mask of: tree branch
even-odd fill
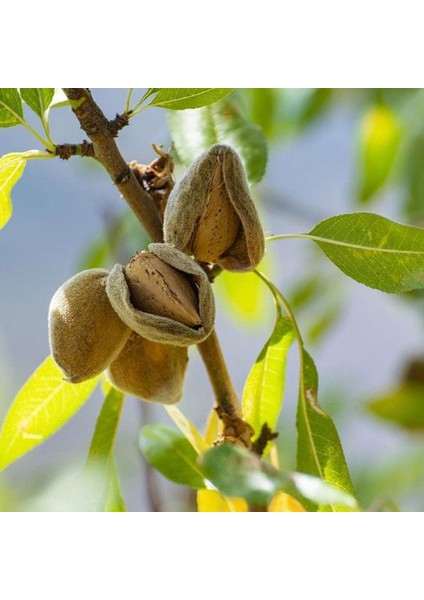
[[[213,331],[206,340],[197,345],[204,362],[216,397],[218,407],[225,411],[229,416],[240,417],[241,411],[235,390],[234,389],[215,331]]]
[[[129,165],[125,162],[114,140],[119,129],[126,124],[117,116],[114,121],[109,121],[94,100],[89,90],[84,88],[64,88],[63,90],[70,102],[71,107],[81,126],[92,142],[95,156],[104,167],[140,222],[154,241],[163,242],[162,221],[152,196],[142,186],[142,180],[139,173],[138,179]],[[240,407],[215,331],[205,341],[197,346],[206,366],[216,399],[217,412],[224,425],[222,440],[250,448],[253,429],[242,419]]]
[[[224,422],[224,428],[222,436],[218,440],[218,442],[227,442],[242,446],[251,449],[251,438],[254,432],[251,426],[242,419],[241,408],[226,365],[215,330],[213,331],[206,340],[198,344],[198,348],[206,367],[214,392],[216,400],[216,411],[219,417]]]
[[[106,169],[117,188],[153,241],[159,242],[163,241],[162,225],[158,210],[149,194],[141,187],[136,178],[120,153],[114,138],[117,133],[116,128],[111,127],[110,123],[94,100],[89,90],[84,88],[64,88],[63,90],[70,102],[71,107],[81,126],[93,143],[95,157]]]

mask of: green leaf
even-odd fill
[[[24,120],[23,115],[22,102],[18,90],[14,88],[0,88],[0,127],[9,127],[21,124]]]
[[[200,454],[206,451],[207,446],[205,441],[195,426],[182,412],[176,405],[164,405],[165,410],[184,436],[191,444],[197,453]]]
[[[369,287],[392,293],[406,292],[424,287],[424,230],[394,222],[386,218],[370,213],[352,213],[329,218],[316,225],[307,236],[314,240],[332,262],[348,276]]]
[[[50,104],[50,108],[60,108],[66,106],[70,106],[70,102],[65,94],[61,88],[55,88],[54,96],[53,97]]]
[[[125,506],[120,485],[116,464],[113,455],[113,450],[123,405],[124,394],[112,386],[108,385],[105,399],[96,424],[86,465],[86,470],[95,472],[99,482],[97,488],[98,495],[95,504],[97,510],[108,512],[120,512],[125,511]]]
[[[424,222],[424,171],[423,167],[424,161],[424,133],[416,134],[408,141],[404,161],[404,168],[403,179],[407,193],[405,200],[404,212],[409,221],[420,224]]]
[[[0,229],[4,227],[12,215],[12,205],[11,192],[14,186],[22,175],[26,164],[26,160],[21,153],[11,153],[0,158]]]
[[[42,119],[43,119],[46,111],[49,107],[52,101],[55,92],[55,88],[20,88],[20,93],[22,98],[29,107]]]
[[[259,278],[253,272],[243,273],[235,273],[228,271],[223,271],[217,279],[214,284],[216,294],[222,299],[224,306],[232,317],[245,326],[257,326],[262,324],[266,320],[267,312],[264,308],[268,295]]]
[[[111,386],[104,401],[101,411],[97,420],[89,451],[88,462],[105,464],[111,460],[113,448],[123,406],[124,395],[122,392]]]
[[[294,338],[293,328],[289,319],[280,316],[276,322],[272,334],[261,351],[246,380],[242,398],[243,416],[254,429],[256,436],[260,434],[263,425],[267,423],[271,430],[275,430],[282,405],[284,388],[287,353]]]
[[[321,295],[325,290],[326,286],[326,281],[323,281],[322,274],[312,273],[306,273],[303,277],[301,274],[291,289],[289,294],[291,307],[295,311],[306,308],[314,301],[316,297]]]
[[[259,457],[238,447],[226,444],[222,444],[211,449],[204,455],[201,463],[203,471],[208,480],[223,494],[230,497],[245,498],[250,504],[266,505],[281,488],[281,484],[278,472],[268,463],[261,461]]]
[[[111,252],[109,241],[105,235],[101,235],[90,242],[84,250],[78,262],[78,271],[96,268],[104,268],[110,256]]]
[[[148,106],[160,107],[175,110],[194,109],[212,104],[230,94],[234,88],[160,88]]]
[[[259,125],[267,137],[272,137],[275,130],[278,102],[279,101],[278,92],[275,88],[251,88],[249,89],[239,90],[246,98],[249,105],[248,111],[249,113],[249,117],[253,123]]]
[[[328,304],[321,310],[316,310],[313,320],[307,331],[308,340],[314,345],[318,344],[325,335],[332,329],[339,319],[342,313],[343,308],[343,304],[341,303],[340,298],[334,297],[328,299]]]
[[[281,472],[248,451],[228,444],[224,444],[213,448],[204,455],[202,462],[203,471],[208,479],[222,494],[231,497],[241,497],[251,504],[258,505],[267,505],[278,491],[283,491],[299,499],[303,502],[305,498],[316,503],[333,503],[339,507],[355,509],[358,505],[353,497],[314,477],[299,473]]]
[[[118,473],[116,465],[113,459],[110,466],[110,474],[108,494],[105,507],[103,512],[126,512],[126,508]]]
[[[342,492],[346,493],[355,498],[355,490],[349,474],[339,436],[332,420],[320,407],[317,400],[318,388],[318,376],[314,362],[306,350],[302,349],[303,359],[301,367],[299,397],[297,415],[297,429],[298,433],[297,454],[297,470],[317,477],[323,481],[336,487]],[[330,507],[321,506],[319,510],[330,510],[337,511],[338,507],[331,503]],[[314,508],[309,505],[309,509]]]
[[[391,109],[383,105],[378,105],[373,107],[366,113],[360,126],[359,155],[359,201],[364,204],[371,199],[385,184],[392,170],[401,140],[401,127],[395,114]]]
[[[177,432],[166,427],[153,425],[147,425],[141,429],[140,436],[140,447],[145,457],[149,463],[167,478],[177,483],[182,484],[194,489],[200,489],[205,487],[204,477],[196,462],[198,455],[191,444],[184,436]]]
[[[366,407],[374,414],[381,418],[410,430],[424,430],[424,385],[417,383],[405,383],[386,393],[375,398]]]
[[[302,107],[301,105],[301,110],[298,116],[298,126],[301,127],[305,126],[316,119],[327,107],[332,96],[333,90],[330,88],[315,88],[317,89],[308,90],[309,94],[304,99]]]
[[[7,414],[0,435],[0,471],[44,441],[60,428],[77,412],[92,393],[98,381],[98,377],[79,384],[72,384],[64,381],[62,372],[55,363],[52,357],[48,357],[30,377],[18,393]]]
[[[168,113],[168,121],[172,137],[179,157],[187,166],[213,145],[219,143],[230,145],[238,152],[245,167],[248,179],[251,183],[260,181],[265,173],[267,158],[267,145],[266,140],[261,129],[250,121],[243,115],[239,106],[233,99],[227,98],[211,106],[191,111]]]

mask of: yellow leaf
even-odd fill
[[[209,414],[205,430],[204,438],[206,443],[207,447],[211,447],[216,440],[223,429],[222,424],[216,412],[215,408],[212,408]]]
[[[233,273],[228,271],[224,271],[216,279],[214,286],[217,296],[223,301],[224,307],[228,312],[230,317],[238,323],[246,326],[255,327],[259,327],[266,322],[269,309],[272,305],[266,289],[262,284],[260,280],[253,272],[243,273]],[[269,251],[259,266],[268,273],[272,273],[274,269],[271,252]]]
[[[6,416],[0,434],[0,471],[51,436],[67,422],[82,406],[86,402],[96,386],[98,377],[76,384],[71,384],[64,379],[64,374],[50,355],[34,372],[19,391]]]
[[[274,497],[270,503],[268,507],[268,512],[306,512],[305,508],[303,507],[301,503],[291,496],[287,494],[282,492],[278,492]]]
[[[22,175],[25,167],[26,161],[20,153],[11,153],[0,158],[0,229],[4,227],[7,222],[10,218],[12,213],[12,209],[11,192],[13,187]]]
[[[218,492],[214,490],[200,489],[197,493],[198,512],[248,512],[248,506],[245,500],[241,498],[228,498],[222,495]]]
[[[360,202],[366,202],[384,186],[391,172],[401,140],[401,126],[394,112],[386,106],[378,105],[373,107],[366,113],[360,126],[360,174],[359,197]]]
[[[183,434],[186,437],[198,454],[203,454],[207,450],[207,446],[200,433],[191,421],[174,405],[165,405],[164,407],[168,414]]]

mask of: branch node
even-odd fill
[[[128,166],[125,170],[116,176],[114,180],[114,184],[119,186],[120,185],[130,180],[132,174],[131,170]]]
[[[272,432],[267,423],[264,423],[262,427],[261,431],[258,437],[253,444],[251,448],[253,452],[259,456],[262,456],[268,443],[269,442],[274,440],[279,436],[278,432]]]
[[[82,144],[71,144],[67,143],[55,145],[53,154],[63,160],[67,160],[73,156],[90,157],[95,157],[94,148],[93,144],[88,142],[87,140],[83,140]]]
[[[85,88],[63,88],[66,95],[70,101],[72,109],[80,124],[81,128],[85,131],[93,145],[96,159],[105,167],[109,175],[140,222],[146,229],[152,241],[163,241],[162,223],[159,212],[151,197],[139,184],[121,155],[114,139],[118,131],[128,123],[128,115],[119,115],[111,122],[105,116],[94,100],[89,90]]]
[[[129,125],[129,117],[128,113],[119,114],[117,113],[114,119],[109,121],[109,129],[110,133],[113,137],[117,137],[120,130]]]
[[[254,433],[253,428],[245,421],[241,418],[233,414],[229,414],[222,406],[217,406],[215,409],[219,418],[223,421],[224,427],[223,431],[215,443],[215,444],[230,443],[244,448],[251,449],[252,445],[251,438]]]

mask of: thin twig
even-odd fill
[[[227,442],[242,446],[250,449],[251,445],[251,439],[254,432],[251,426],[243,420],[240,405],[225,362],[216,333],[213,331],[206,340],[199,344],[198,348],[206,367],[212,387],[214,391],[216,402],[216,411],[220,419],[223,421],[224,427],[222,435],[219,437],[218,442]]]
[[[73,156],[88,157],[94,157],[94,147],[92,143],[87,142],[87,140],[83,140],[83,142],[79,144],[69,144],[71,143],[58,144],[54,146],[54,151],[51,152],[56,156],[64,160],[67,160]]]
[[[63,90],[70,102],[71,107],[81,126],[93,143],[95,157],[105,168],[116,186],[138,219],[144,226],[152,240],[159,242],[163,240],[161,220],[157,209],[150,195],[141,187],[136,178],[120,153],[115,141],[116,129],[113,131],[108,120],[95,102],[89,90],[84,88],[64,88]]]
[[[259,456],[262,456],[268,443],[269,442],[274,440],[280,435],[276,432],[272,432],[267,423],[264,423],[262,427],[261,431],[258,437],[252,445],[252,451]]]
[[[206,367],[216,398],[217,406],[222,408],[228,416],[241,417],[241,411],[236,392],[233,386],[219,343],[215,330],[213,331],[206,340],[197,345]]]

